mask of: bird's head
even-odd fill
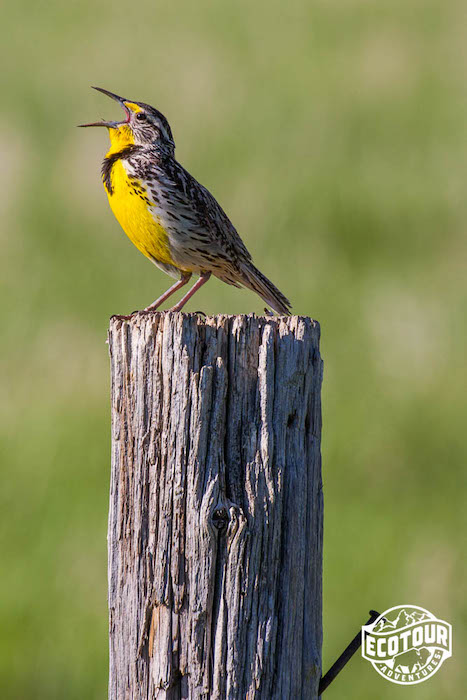
[[[174,153],[174,142],[170,126],[165,116],[156,109],[145,103],[127,100],[107,90],[96,87],[95,89],[107,95],[119,103],[125,111],[125,119],[121,121],[101,121],[78,125],[82,127],[104,126],[108,128],[111,142],[111,151],[117,151],[130,145],[138,145],[142,146],[155,145],[164,151]]]

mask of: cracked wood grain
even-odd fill
[[[319,353],[319,324],[306,317],[271,318],[250,316],[220,316],[202,319],[195,315],[167,312],[111,318],[109,337],[111,364],[112,457],[108,544],[109,550],[110,700],[246,699],[293,700],[317,698],[321,673],[322,541],[323,513],[320,453],[322,364]]]

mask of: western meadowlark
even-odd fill
[[[125,110],[125,119],[121,121],[103,121],[80,125],[84,127],[103,126],[108,127],[111,146],[102,163],[102,177],[112,211],[127,235],[137,248],[163,271],[178,280],[144,311],[155,310],[176,291],[188,283],[193,273],[198,274],[200,278],[172,310],[179,311],[212,274],[228,284],[238,287],[244,286],[254,291],[277,313],[289,314],[290,302],[252,263],[251,256],[232,223],[211,193],[191,176],[174,158],[175,144],[168,121],[158,110],[142,102],[133,102],[101,88],[95,88],[118,102]]]

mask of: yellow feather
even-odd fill
[[[127,123],[122,123],[117,126],[108,129],[111,145],[110,149],[106,155],[108,156],[118,152],[130,145],[134,145],[134,138],[132,130]]]
[[[117,160],[113,166],[111,172],[112,194],[106,189],[112,211],[130,240],[146,257],[165,264],[176,265],[171,256],[166,231],[148,207],[155,204],[149,198],[147,192],[141,182],[137,181],[139,188],[135,186],[135,180],[130,181],[124,166],[121,160]],[[115,152],[111,149],[110,153]]]
[[[138,105],[134,103],[127,101],[124,103],[126,107],[130,109],[135,113],[141,112],[142,110],[142,108]]]

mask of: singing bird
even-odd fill
[[[112,211],[125,232],[136,247],[159,268],[178,281],[144,310],[149,311],[155,310],[175,292],[187,284],[194,273],[200,278],[171,310],[180,311],[197,290],[206,283],[212,274],[228,284],[253,290],[278,314],[289,314],[290,303],[271,281],[254,266],[251,256],[232,223],[212,194],[184,169],[175,158],[175,145],[170,125],[161,112],[147,104],[125,99],[105,89],[95,88],[116,101],[124,108],[125,118],[121,121],[101,121],[79,125],[83,127],[107,127],[110,138],[110,148],[102,163],[102,178]]]

